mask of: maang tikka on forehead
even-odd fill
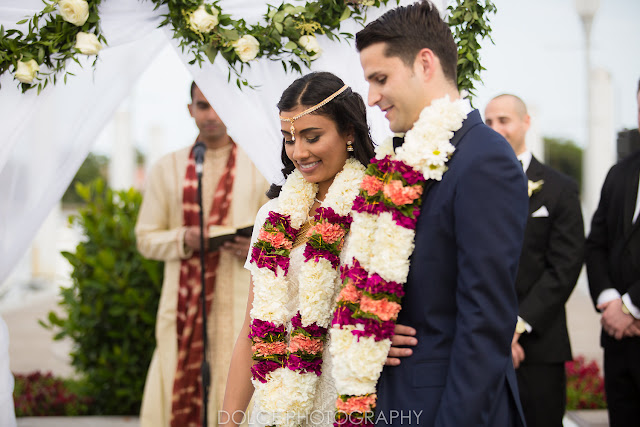
[[[345,84],[344,86],[322,101],[314,106],[311,107],[291,118],[282,117],[281,114],[279,117],[281,121],[288,121],[291,125],[290,129],[292,137],[292,141],[295,141],[295,134],[294,121],[302,117],[315,111],[325,105],[347,89],[348,85]]]

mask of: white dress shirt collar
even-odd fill
[[[527,171],[532,159],[532,153],[528,150],[524,152],[517,156],[518,160],[522,163],[523,166],[523,170],[526,172]]]
[[[639,179],[638,189],[636,197],[636,204],[634,213],[632,221],[632,223],[635,223],[638,218],[638,216],[640,213],[640,181]]]

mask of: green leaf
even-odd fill
[[[347,19],[351,16],[351,10],[349,7],[345,7],[345,8],[341,15],[339,19],[339,21],[343,21]]]
[[[274,23],[281,23],[283,22],[286,15],[286,12],[283,10],[281,10],[274,15],[273,18]]]
[[[23,19],[17,22],[16,25],[21,25],[29,21],[29,19],[27,18],[25,19]]]
[[[298,46],[294,41],[290,41],[284,45],[284,48],[290,50],[296,49]]]
[[[218,53],[218,49],[214,46],[213,45],[209,45],[204,51],[205,54],[209,60],[210,63],[214,63],[214,61]]]

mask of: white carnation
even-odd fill
[[[252,265],[252,276],[254,287],[254,296],[253,307],[250,313],[252,318],[256,318],[267,321],[283,324],[288,320],[287,301],[288,303],[288,281],[283,272],[279,267],[277,276],[267,268],[257,268]]]
[[[279,212],[284,215],[289,215],[292,227],[298,229],[307,220],[309,211],[314,202],[314,199],[318,189],[317,184],[311,183],[304,179],[300,171],[296,169],[290,174],[282,188],[279,199]]]
[[[361,329],[360,324],[357,328],[349,324],[342,329],[334,328],[330,329],[331,345],[329,349],[333,359],[332,374],[338,394],[362,395],[376,392],[376,384],[378,380],[392,342],[388,339],[377,341],[370,337],[356,337],[350,332],[356,328]]]
[[[328,327],[332,316],[332,309],[334,302],[334,296],[338,281],[338,273],[327,259],[321,258],[317,263],[311,260],[305,263],[301,268],[299,278],[299,305],[303,326],[307,326],[313,323],[317,323],[321,327]]]
[[[403,283],[406,281],[409,269],[409,258],[413,252],[415,231],[397,225],[389,212],[384,212],[378,217],[376,234],[374,236],[375,241],[373,246],[374,250],[370,261],[371,267],[370,271],[377,273],[385,280]]]
[[[375,249],[374,244],[375,235],[377,227],[376,222],[376,217],[367,213],[359,213],[354,211],[352,214],[353,221],[350,230],[350,239],[345,251],[345,259],[350,261],[354,256],[365,268],[369,269],[371,258]]]
[[[389,138],[386,138],[382,144],[378,145],[375,149],[376,156],[375,157],[379,160],[383,158],[388,155],[393,155],[394,153],[393,140],[390,136]]]
[[[322,205],[325,207],[331,208],[339,215],[345,216],[350,213],[354,199],[356,198],[359,192],[359,187],[364,175],[365,167],[357,160],[353,158],[348,158],[343,168],[336,176],[326,195]]]
[[[300,374],[287,368],[280,368],[270,373],[268,383],[262,383],[255,380],[253,381],[260,404],[261,409],[266,412],[271,413],[276,420],[278,425],[284,424],[295,425],[309,414],[312,408],[318,376],[313,373]]]

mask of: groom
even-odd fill
[[[528,204],[526,179],[512,149],[502,137],[484,125],[477,110],[473,110],[450,141],[456,148],[441,182],[435,182],[422,197],[422,206],[416,230],[415,245],[400,314],[396,323],[411,326],[416,332],[417,343],[411,355],[396,366],[385,366],[378,384],[378,405],[375,418],[378,425],[467,426],[499,427],[524,425],[511,356],[511,344],[518,313],[514,284],[527,216]],[[369,83],[368,103],[385,111],[392,132],[401,133],[410,130],[424,108],[448,94],[452,100],[460,97],[456,84],[457,49],[448,25],[442,21],[436,8],[427,1],[389,11],[357,34],[356,43],[365,77]],[[396,347],[407,337],[395,336],[393,342]],[[408,349],[395,348],[397,357]]]

